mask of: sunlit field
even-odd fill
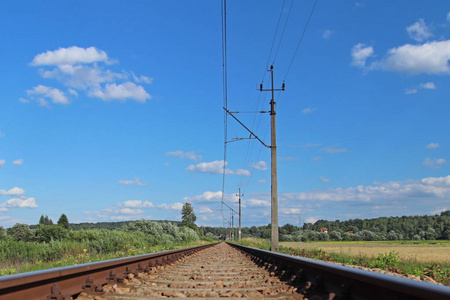
[[[414,260],[423,263],[443,263],[450,264],[450,241],[437,241],[405,242],[398,241],[394,242],[388,242],[384,241],[382,242],[301,242],[281,242],[280,245],[293,248],[308,249],[318,248],[328,252],[341,253],[351,255],[362,255],[374,257],[381,253],[385,253],[393,251],[397,252],[403,261]]]

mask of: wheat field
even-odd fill
[[[325,251],[353,255],[363,255],[371,257],[376,257],[380,253],[387,253],[391,251],[397,252],[402,260],[414,260],[423,263],[443,263],[450,264],[450,242],[446,241],[442,242],[440,240],[437,244],[429,243],[416,244],[408,243],[403,244],[398,242],[327,242],[281,242],[280,245],[287,247],[305,249],[319,248]]]

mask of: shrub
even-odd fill
[[[17,241],[21,241],[25,242],[34,240],[33,239],[33,233],[29,227],[28,225],[24,224],[17,223],[12,227],[7,229],[7,234],[12,240]]]
[[[41,243],[42,242],[48,243],[52,240],[61,240],[67,236],[67,230],[60,226],[56,225],[39,225],[35,233],[36,237],[35,236],[36,241]]]
[[[392,270],[392,269],[397,268],[397,265],[399,261],[399,255],[398,253],[394,251],[390,251],[389,253],[380,253],[377,258],[376,258],[370,263],[370,267],[372,268],[376,268]]]

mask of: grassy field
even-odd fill
[[[412,242],[407,241],[379,242],[344,242],[281,242],[280,245],[293,248],[302,249],[321,249],[327,252],[340,253],[350,255],[356,255],[374,257],[378,256],[379,254],[394,251],[399,254],[401,260],[408,261],[416,261],[422,263],[437,263],[450,264],[450,241],[416,241]]]

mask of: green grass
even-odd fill
[[[78,248],[78,253],[72,253],[63,255],[61,258],[57,259],[47,260],[37,259],[31,262],[18,262],[7,265],[3,265],[0,269],[0,275],[2,276],[48,269],[60,267],[70,266],[93,262],[125,257],[151,253],[196,246],[211,243],[208,241],[196,241],[194,242],[185,242],[162,245],[157,245],[149,247],[137,248],[131,247],[129,244],[120,250],[102,254],[100,253],[91,253],[85,249]]]
[[[167,222],[156,223],[152,221],[140,220],[129,224],[121,230],[111,230],[103,229],[68,231],[59,239],[54,240],[52,235],[47,242],[39,241],[35,238],[28,242],[10,236],[0,239],[0,276],[39,270],[73,265],[110,259],[137,255],[209,243],[211,239],[205,238],[201,241],[197,232],[190,228],[177,226]]]
[[[413,259],[402,259],[397,252],[391,251],[384,253],[380,253],[376,256],[358,255],[353,255],[340,252],[328,252],[320,248],[319,244],[340,243],[344,243],[348,245],[355,244],[386,244],[386,242],[357,242],[353,241],[349,242],[333,242],[325,241],[323,242],[311,242],[319,246],[314,248],[296,248],[280,246],[278,252],[291,255],[325,261],[358,266],[369,268],[377,268],[395,273],[418,276],[422,278],[426,276],[430,277],[439,283],[450,285],[450,265],[447,263],[423,263]],[[256,239],[242,239],[241,244],[246,246],[258,248],[266,250],[270,249],[270,240]],[[426,245],[433,245],[435,241],[419,241]],[[438,241],[440,245],[449,245],[450,241]],[[393,241],[388,244],[402,244],[401,241]],[[408,241],[404,244],[413,244]]]
[[[403,245],[403,244],[410,245],[450,245],[450,240],[406,240],[398,241],[400,240],[396,240],[394,241],[303,241],[300,243],[312,244],[310,243],[338,244],[387,244],[398,245],[396,244]]]

